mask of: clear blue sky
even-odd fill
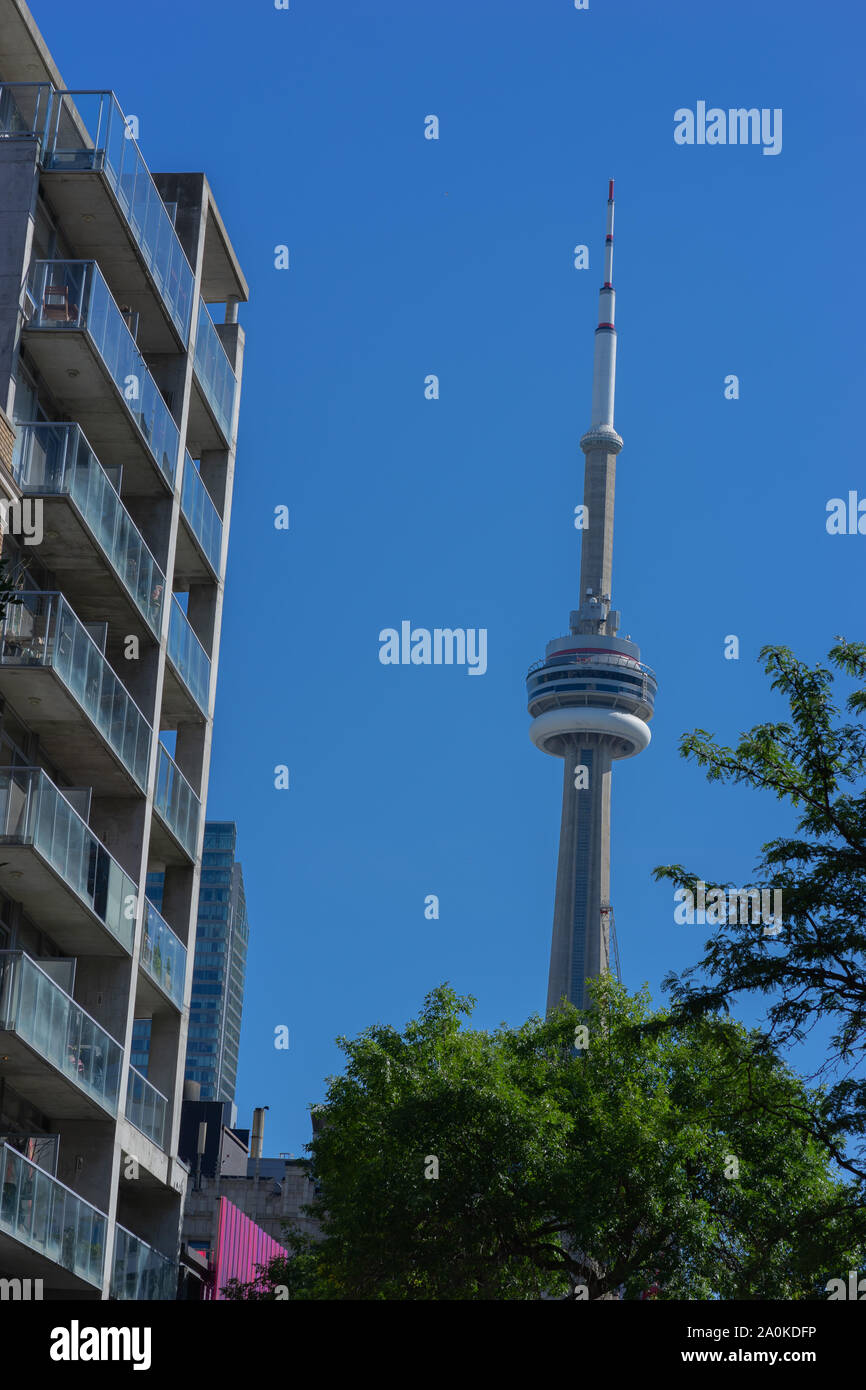
[[[617,426],[625,440],[618,475],[613,600],[661,682],[650,750],[613,773],[613,896],[626,982],[633,988],[697,959],[705,932],[673,924],[672,887],[651,881],[653,865],[678,860],[711,877],[749,884],[760,843],[787,828],[776,802],[745,790],[712,788],[676,754],[680,733],[699,725],[726,737],[780,710],[754,660],[763,642],[786,642],[812,661],[839,632],[862,638],[865,538],[826,535],[826,500],[866,486],[862,449],[863,17],[852,3],[595,0],[581,13],[567,0],[296,0],[282,13],[268,0],[158,0],[120,11],[113,0],[33,0],[33,9],[69,87],[114,87],[124,111],[139,116],[141,148],[152,169],[206,170],[252,291],[241,313],[247,348],[208,815],[237,820],[252,925],[238,1095],[239,1123],[267,1103],[266,1151],[301,1153],[310,1133],[307,1108],[342,1061],[333,1039],[379,1020],[402,1025],[440,980],[478,997],[477,1024],[517,1023],[545,1006],[562,770],[529,743],[523,677],[576,607],[579,539],[571,521],[583,487],[579,436],[587,428],[608,177],[616,176]],[[380,665],[377,633],[408,618],[417,626],[486,627],[489,671]],[[773,158],[754,147],[677,147],[673,111],[707,106],[783,108],[783,150]],[[291,531],[273,530],[273,508],[290,506]],[[590,245],[590,270],[572,268],[575,244]],[[290,246],[291,270],[273,269],[275,245]],[[441,400],[424,400],[426,374],[440,375]],[[727,633],[741,638],[739,662],[722,658]],[[424,920],[424,896],[440,896],[440,921]],[[289,1026],[290,1051],[273,1050],[275,1025]],[[425,115],[440,117],[440,141],[423,139]],[[290,790],[273,789],[277,763],[290,766]],[[740,400],[723,399],[726,374],[739,375]]]

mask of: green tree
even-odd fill
[[[803,1084],[740,1024],[703,1017],[656,1029],[668,1016],[653,1012],[646,990],[634,998],[608,977],[593,984],[594,1007],[583,1014],[567,1005],[548,1018],[488,1033],[461,1026],[474,1004],[443,985],[428,996],[420,1016],[400,1031],[377,1024],[353,1040],[339,1039],[347,1060],[345,1074],[331,1078],[320,1131],[310,1147],[320,1194],[309,1211],[323,1223],[320,1243],[294,1235],[293,1258],[272,1263],[255,1286],[234,1286],[232,1297],[273,1297],[267,1286],[283,1283],[294,1297],[321,1299],[494,1299],[639,1297],[654,1285],[665,1298],[797,1298],[821,1295],[826,1280],[850,1268],[864,1239],[864,1218],[818,1142],[775,1118],[773,1110],[804,1096]]]
[[[762,924],[727,920],[716,928],[699,963],[679,976],[671,975],[663,982],[672,992],[674,1015],[681,1020],[729,1008],[732,996],[743,992],[767,997],[766,1032],[768,1045],[783,1046],[799,1041],[823,1019],[830,1031],[822,1073],[827,1093],[817,1108],[800,1102],[788,1108],[787,1119],[818,1137],[842,1166],[866,1183],[866,1081],[850,1074],[863,1061],[866,1044],[866,730],[861,717],[866,707],[866,644],[837,640],[828,657],[832,667],[804,665],[785,647],[765,646],[760,655],[774,689],[783,693],[790,708],[790,720],[762,723],[741,735],[735,748],[718,745],[707,731],[698,729],[681,739],[681,753],[705,769],[708,780],[744,784],[770,792],[797,812],[795,834],[765,842],[757,869],[759,887],[782,890],[782,928],[778,936],[765,935]],[[657,867],[655,875],[692,890],[700,877],[711,887],[723,887],[676,864]],[[849,719],[841,716],[833,687],[836,673],[843,673],[857,684],[844,701]]]

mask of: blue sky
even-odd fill
[[[208,815],[236,819],[252,925],[237,1107],[244,1125],[254,1105],[269,1104],[265,1151],[301,1153],[310,1133],[307,1108],[342,1061],[333,1039],[379,1020],[402,1026],[440,980],[478,997],[477,1025],[516,1024],[545,1005],[562,769],[529,743],[523,678],[576,606],[583,462],[577,443],[588,424],[608,177],[616,176],[617,426],[625,441],[618,467],[613,599],[660,682],[651,748],[613,773],[613,898],[626,983],[636,988],[698,958],[704,932],[674,925],[671,886],[652,882],[653,865],[680,861],[709,877],[749,883],[760,844],[790,824],[775,800],[711,786],[676,754],[681,732],[700,725],[726,740],[781,709],[754,660],[764,642],[783,642],[815,661],[838,633],[862,638],[865,537],[826,535],[826,501],[866,486],[860,442],[863,354],[862,15],[850,4],[597,0],[578,13],[569,0],[291,0],[291,7],[156,0],[130,12],[104,0],[31,5],[69,88],[113,86],[125,113],[139,116],[141,147],[151,169],[206,170],[252,292],[241,313],[247,345]],[[380,665],[378,632],[405,619],[420,627],[486,627],[489,670]],[[697,104],[783,109],[783,151],[674,144],[674,111]],[[590,270],[573,269],[573,246],[589,244]],[[440,896],[440,920],[424,920],[425,894]],[[290,507],[290,531],[273,530],[276,505]],[[275,791],[273,768],[289,765],[290,790]],[[290,246],[290,270],[274,269],[275,245]],[[722,657],[729,633],[740,636],[741,660]],[[272,1047],[277,1024],[290,1028],[289,1052]],[[740,400],[724,400],[724,377],[739,376]],[[424,400],[427,374],[440,376],[440,400]],[[426,115],[440,117],[440,140],[424,140]]]

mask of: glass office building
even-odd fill
[[[236,1083],[249,928],[241,864],[236,861],[237,827],[233,822],[208,821],[205,827],[188,1036],[185,1079],[199,1083],[201,1100],[235,1101]],[[149,1045],[149,1021],[136,1019],[133,1034],[133,1064],[147,1076]],[[162,877],[157,874],[148,878],[148,899],[159,907],[162,900]]]

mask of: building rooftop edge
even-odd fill
[[[15,78],[6,80],[51,82],[58,89],[65,89],[65,84],[33,15],[24,0],[0,0],[0,65],[11,60],[15,68]],[[26,53],[28,40],[32,53]],[[30,64],[25,61],[26,57],[32,58]],[[18,63],[22,66],[19,76]]]
[[[69,90],[54,60],[32,13],[24,0],[0,0],[0,71],[7,82],[49,82],[59,91]],[[171,177],[201,177],[208,202],[208,221],[225,257],[231,277],[236,282],[232,292],[242,302],[249,301],[249,287],[228,234],[207,176],[203,171],[173,171],[167,171]],[[151,169],[155,181],[159,176]]]

